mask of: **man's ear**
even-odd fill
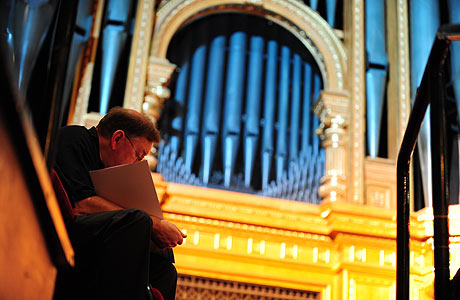
[[[111,141],[111,149],[114,150],[116,149],[121,140],[125,135],[124,131],[122,130],[117,130],[112,134]]]

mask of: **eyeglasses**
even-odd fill
[[[132,148],[135,154],[137,162],[138,161],[142,161],[144,159],[144,155],[140,155],[135,148],[131,140],[127,134],[125,134],[126,137],[131,145]]]

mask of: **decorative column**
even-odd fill
[[[147,73],[147,84],[144,93],[144,101],[142,105],[142,111],[153,118],[156,122],[159,118],[163,107],[163,102],[170,97],[170,91],[166,84],[168,84],[172,73],[177,65],[171,64],[166,58],[150,57]]]
[[[154,122],[158,122],[163,106],[163,102],[170,97],[170,91],[167,85],[169,82],[172,73],[176,67],[176,65],[170,63],[167,59],[163,58],[154,57],[150,56],[147,72],[147,79],[142,106],[142,112],[146,114],[152,118]],[[147,157],[148,162],[151,169],[155,168],[157,164],[156,149],[154,146],[151,152]]]
[[[347,182],[346,169],[346,161],[347,157],[346,152],[346,140],[347,134],[349,97],[346,93],[331,91],[322,91],[319,98],[314,106],[314,111],[321,123],[316,130],[322,141],[325,152],[325,175],[321,180],[321,185],[318,192],[323,201],[339,201],[343,202],[347,201],[346,186]]]

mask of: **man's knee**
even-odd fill
[[[166,272],[169,279],[173,282],[177,282],[177,271],[174,265],[173,264],[169,264],[169,265]]]

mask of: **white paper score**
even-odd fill
[[[141,209],[151,215],[163,220],[163,216],[151,174],[147,161],[146,160],[136,163],[116,166],[93,171],[89,172],[97,195],[117,204],[122,207],[127,208],[134,208]]]

